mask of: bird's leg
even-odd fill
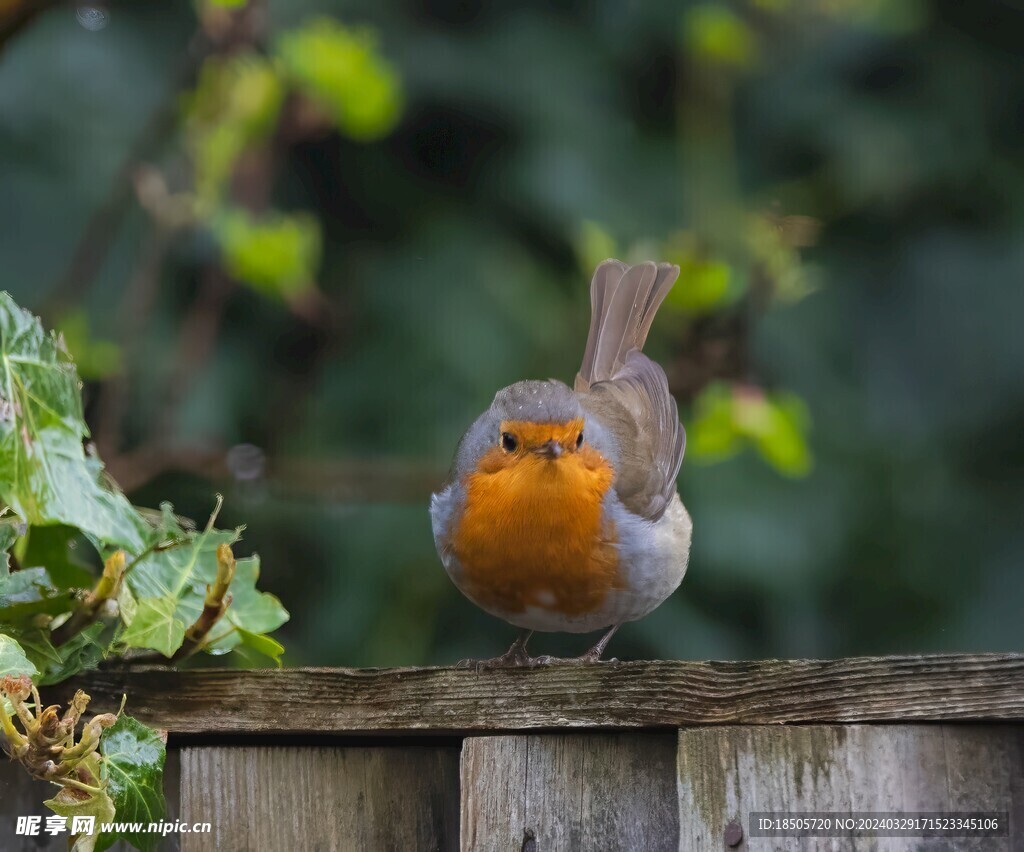
[[[510,667],[518,667],[531,665],[534,661],[527,652],[526,645],[533,632],[532,630],[522,630],[509,649],[505,654],[492,658],[481,660],[462,660],[456,666],[462,668],[474,667],[478,669],[487,668]]]
[[[577,658],[581,662],[599,662],[608,643],[617,630],[620,625],[613,625],[590,650]]]

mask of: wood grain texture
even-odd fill
[[[595,734],[470,737],[464,741],[461,768],[462,799],[461,834],[463,852],[496,852],[500,850],[540,852],[574,852],[578,850],[642,850],[646,852],[675,852],[678,834],[675,768],[676,734]]]
[[[1024,721],[1024,654],[993,654],[840,659],[833,661],[696,662],[646,662],[552,665],[527,669],[471,670],[447,668],[401,669],[359,669],[209,670],[175,671],[158,668],[93,672],[62,687],[69,695],[77,686],[87,690],[97,711],[118,709],[122,694],[128,694],[130,713],[145,722],[176,734],[251,733],[460,733],[548,729],[676,727],[689,725],[913,721]]]
[[[67,833],[55,835],[45,833],[46,817],[53,814],[42,803],[58,791],[55,786],[32,779],[21,766],[8,760],[0,752],[0,851],[9,852],[68,852]],[[179,772],[180,767],[178,751],[168,750],[164,779],[164,787],[168,821],[176,820],[178,814]],[[16,835],[17,816],[40,815],[43,830],[38,836]],[[161,838],[159,852],[179,852],[179,841],[177,835]],[[115,852],[128,852],[134,848],[122,841],[109,848]]]
[[[1005,725],[880,725],[692,728],[679,731],[678,757],[680,852],[725,849],[725,832],[730,821],[739,821],[745,835],[735,849],[751,852],[812,849],[816,852],[931,850],[966,852],[1013,852],[1024,847],[1024,727]],[[750,836],[749,816],[752,811],[825,812],[906,812],[1009,811],[1011,837],[942,839],[902,838],[762,838]]]
[[[350,852],[354,850],[404,850],[411,852],[452,852],[458,848],[459,792],[458,747],[419,747],[409,744],[402,748],[252,747],[210,747],[182,749],[182,820],[212,823],[213,834],[182,834],[182,852],[314,849],[318,852]]]

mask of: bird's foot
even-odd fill
[[[474,668],[478,671],[494,668],[527,667],[536,664],[536,658],[531,658],[526,648],[526,643],[533,631],[524,631],[515,641],[505,654],[495,657],[481,660],[465,659],[458,662],[455,668]]]

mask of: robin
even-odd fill
[[[584,633],[605,630],[603,637],[578,660],[597,662],[618,626],[653,612],[680,584],[687,566],[693,525],[675,486],[684,453],[685,435],[663,369],[641,352],[655,315],[679,273],[678,266],[648,262],[630,266],[614,259],[599,264],[591,283],[592,318],[582,363],[572,388],[557,380],[517,382],[499,391],[488,409],[471,425],[459,443],[447,483],[431,500],[432,527],[438,553],[452,581],[472,602],[523,631],[506,654],[483,662],[489,665],[528,665],[551,661],[550,657],[530,657],[525,646],[534,631]]]

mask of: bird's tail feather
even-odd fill
[[[583,361],[575,383],[576,391],[586,391],[593,383],[609,379],[622,367],[629,351],[642,349],[656,312],[679,275],[679,267],[671,264],[648,262],[630,266],[617,260],[603,261],[596,269],[591,286],[592,318]]]

